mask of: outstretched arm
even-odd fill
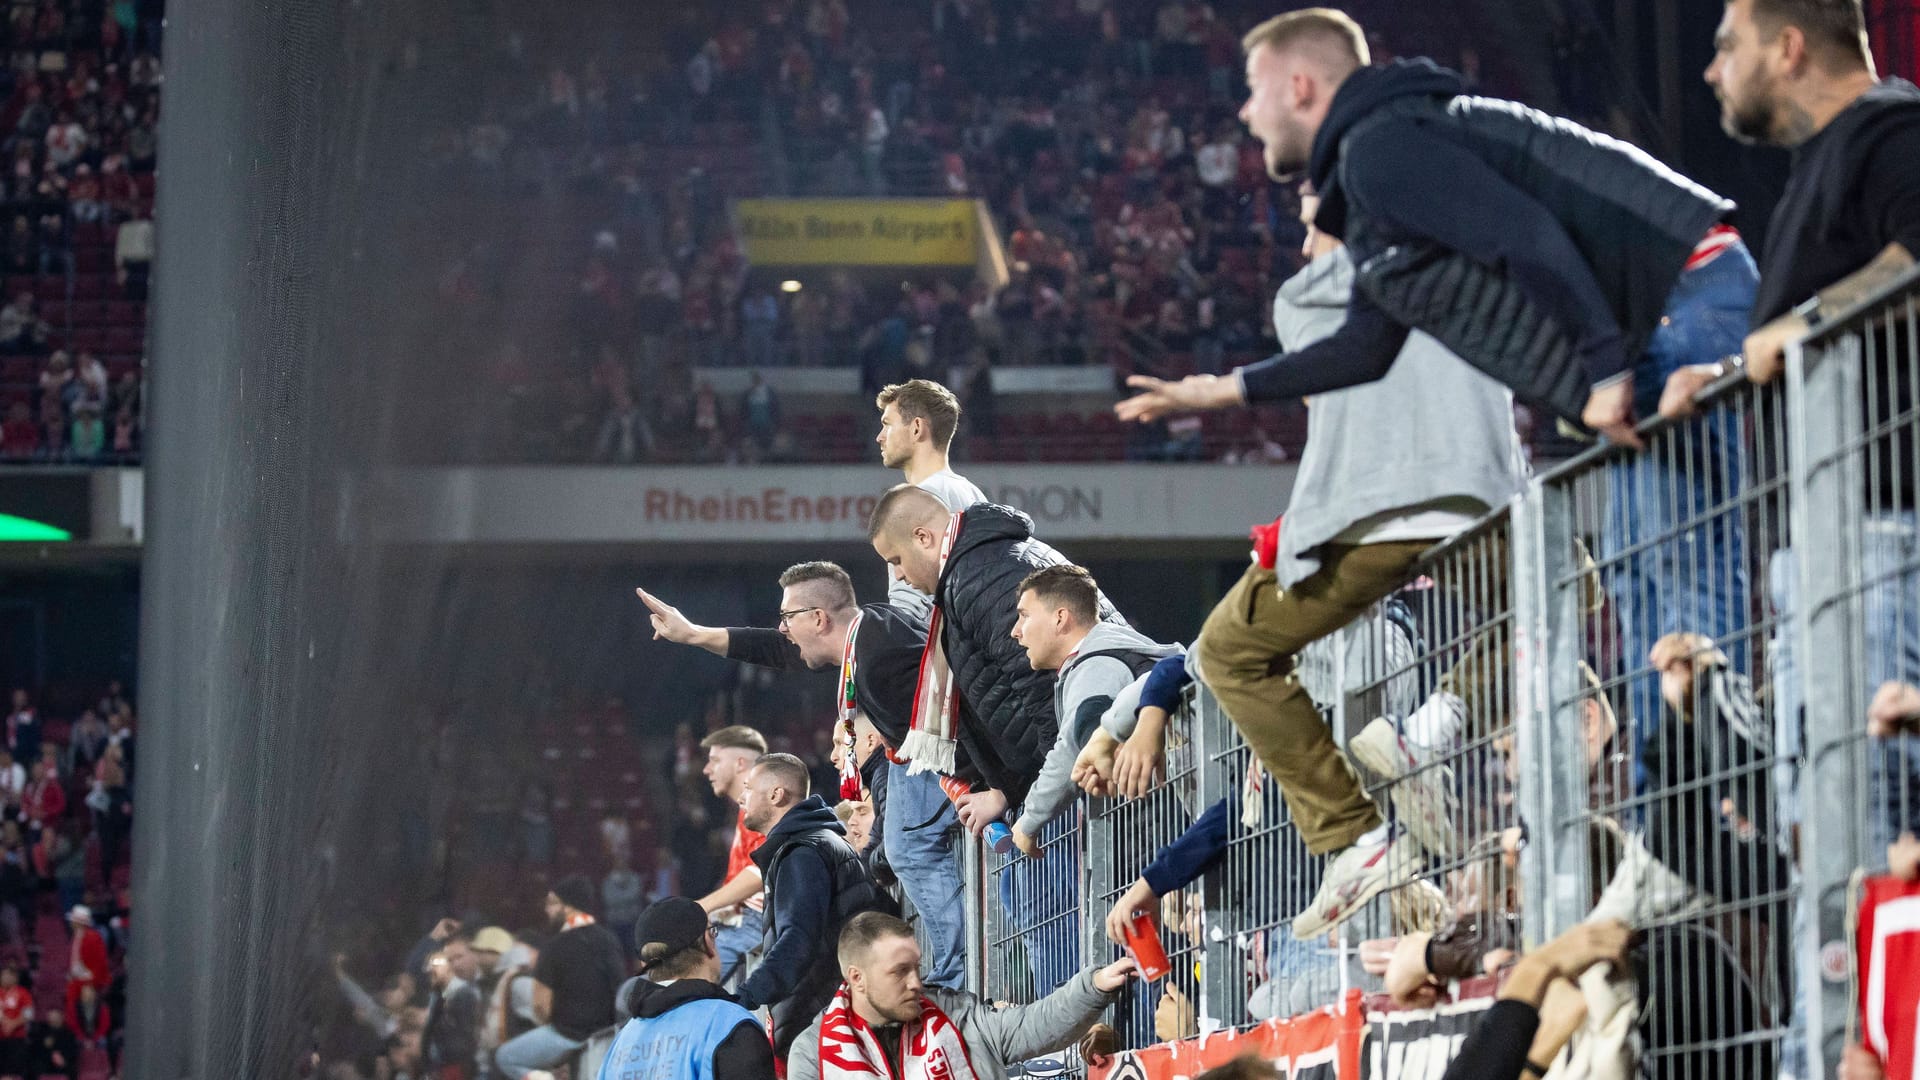
[[[709,627],[691,623],[679,610],[640,588],[636,588],[636,593],[648,608],[655,639],[696,646],[716,655],[725,656],[728,650],[729,634],[725,628]]]

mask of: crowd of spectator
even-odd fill
[[[716,798],[702,774],[701,736],[749,713],[759,716],[774,747],[805,756],[822,784],[834,777],[825,740],[806,716],[826,695],[781,693],[763,677],[741,677],[706,695],[697,717],[652,740],[635,740],[635,717],[618,701],[577,699],[536,677],[515,701],[521,719],[466,757],[439,765],[464,777],[429,828],[460,852],[449,890],[458,902],[422,922],[387,924],[372,918],[340,942],[329,973],[347,1006],[341,1022],[321,1034],[315,1074],[334,1078],[465,1077],[520,1075],[494,1067],[499,1047],[548,1024],[535,1007],[534,987],[564,981],[552,946],[568,917],[545,908],[542,888],[564,893],[616,942],[623,979],[636,961],[633,930],[645,905],[721,872],[739,808]],[[614,1020],[611,992],[571,1020],[555,1021],[568,1039],[603,1030]],[[587,760],[596,766],[588,776],[576,771]]]
[[[0,751],[0,1075],[77,1077],[96,1056],[108,1076],[119,1073],[126,997],[124,957],[128,942],[128,877],[136,742],[134,708],[117,680],[94,695],[60,691],[57,706],[42,708],[28,689],[14,688],[6,716],[5,749]]]
[[[159,102],[162,5],[154,0],[65,0],[11,4],[0,27],[6,66],[0,73],[0,153],[8,164],[0,185],[6,295],[0,321],[0,461],[98,462],[135,460],[141,447],[141,364],[149,270],[153,256],[152,200]]]
[[[681,32],[682,45],[623,75],[603,60],[582,60],[573,41],[544,56],[514,35],[508,88],[484,95],[468,128],[439,136],[430,156],[451,177],[510,199],[570,199],[581,247],[561,257],[560,271],[513,301],[565,316],[537,341],[523,320],[491,345],[486,405],[498,414],[484,445],[508,459],[692,461],[826,460],[823,449],[789,427],[777,451],[747,430],[744,411],[707,402],[689,369],[723,366],[857,366],[864,397],[885,385],[923,376],[956,386],[971,402],[996,367],[1037,364],[1104,365],[1119,375],[1219,372],[1272,351],[1272,288],[1300,265],[1294,194],[1267,181],[1258,146],[1234,117],[1242,80],[1232,23],[1198,0],[1029,6],[957,2],[910,14],[842,0],[775,0]],[[953,196],[984,199],[1003,234],[1010,279],[995,289],[974,278],[839,270],[780,280],[748,265],[728,214],[727,197],[765,194]],[[499,253],[469,248],[450,257],[439,285],[452,324],[483,319],[506,286]],[[663,152],[698,142],[705,157],[688,165]],[[1100,456],[1127,454],[1125,438],[1100,440]],[[1198,460],[1225,452],[1217,444],[1204,453],[1141,454]]]

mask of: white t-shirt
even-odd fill
[[[988,502],[986,495],[970,481],[954,472],[950,468],[933,473],[917,485],[937,496],[950,511],[960,512],[977,503]]]

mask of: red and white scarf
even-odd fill
[[[856,680],[858,662],[855,645],[857,634],[864,616],[864,611],[857,611],[850,623],[843,648],[843,660],[841,670],[841,690],[838,706],[838,735],[843,741],[843,752],[840,782],[840,799],[845,800],[859,799],[862,794],[859,767],[856,759],[854,721],[858,711]]]
[[[951,775],[957,767],[957,730],[959,714],[959,693],[943,644],[943,612],[936,601],[929,616],[927,640],[920,665],[910,729],[902,743],[898,756],[910,762],[909,774],[930,771]],[[958,511],[951,516],[941,542],[939,565],[936,582],[942,577],[964,515]]]
[[[897,1080],[979,1080],[962,1032],[932,1000],[922,996],[920,1019],[902,1026],[900,1045],[901,1065]],[[848,987],[843,983],[820,1020],[818,1056],[820,1080],[852,1080],[864,1077],[894,1077],[874,1030],[852,1009]]]

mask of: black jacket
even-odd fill
[[[741,987],[738,999],[750,1009],[768,1005],[772,1012],[774,1053],[783,1061],[794,1038],[828,1005],[841,979],[837,958],[837,938],[846,921],[862,911],[891,909],[891,903],[876,886],[865,863],[845,841],[845,829],[819,795],[811,795],[790,810],[773,828],[751,858],[761,870],[767,891],[762,964]]]
[[[36,1073],[46,1073],[53,1072],[78,1075],[80,1050],[76,1035],[71,1028],[63,1026],[57,1029],[43,1021],[32,1025],[30,1039],[33,1053],[31,1066]],[[63,1059],[59,1065],[53,1059],[56,1053]]]
[[[642,976],[631,979],[620,990],[617,1003],[621,1016],[642,1020],[656,1019],[683,1005],[700,1000],[736,1000],[720,986],[701,979],[680,979],[668,985],[659,985]],[[757,1024],[744,1021],[713,1049],[712,1075],[730,1080],[771,1080],[775,1074],[773,1050],[765,1031]]]
[[[1632,146],[1510,102],[1465,96],[1460,77],[1423,59],[1358,70],[1338,90],[1312,149],[1308,173],[1324,199],[1315,224],[1349,243],[1358,270],[1355,308],[1428,333],[1526,399],[1576,418],[1592,385],[1627,371],[1646,348],[1685,262],[1704,234],[1732,210],[1731,202],[1681,176]]]
[[[462,982],[449,992],[435,991],[430,997],[422,1039],[423,1053],[429,1065],[473,1067],[477,1059],[479,1034],[483,1010],[478,989],[471,983]]]
[[[990,786],[1003,792],[1012,807],[1023,802],[1059,732],[1053,699],[1054,673],[1033,670],[1024,648],[1012,638],[1020,581],[1037,569],[1069,562],[1060,552],[1033,538],[1031,518],[1016,509],[994,504],[977,504],[964,512],[961,526],[936,588],[935,601],[942,614],[942,642],[962,700],[958,729],[960,747]],[[1103,595],[1100,608],[1103,619],[1119,619]]]
[[[1920,255],[1920,121],[1920,89],[1904,79],[1888,78],[1874,86],[1793,152],[1793,169],[1770,221],[1760,261],[1761,279],[1752,314],[1752,325],[1757,329],[1830,285],[1862,268],[1890,244],[1897,243]]]

